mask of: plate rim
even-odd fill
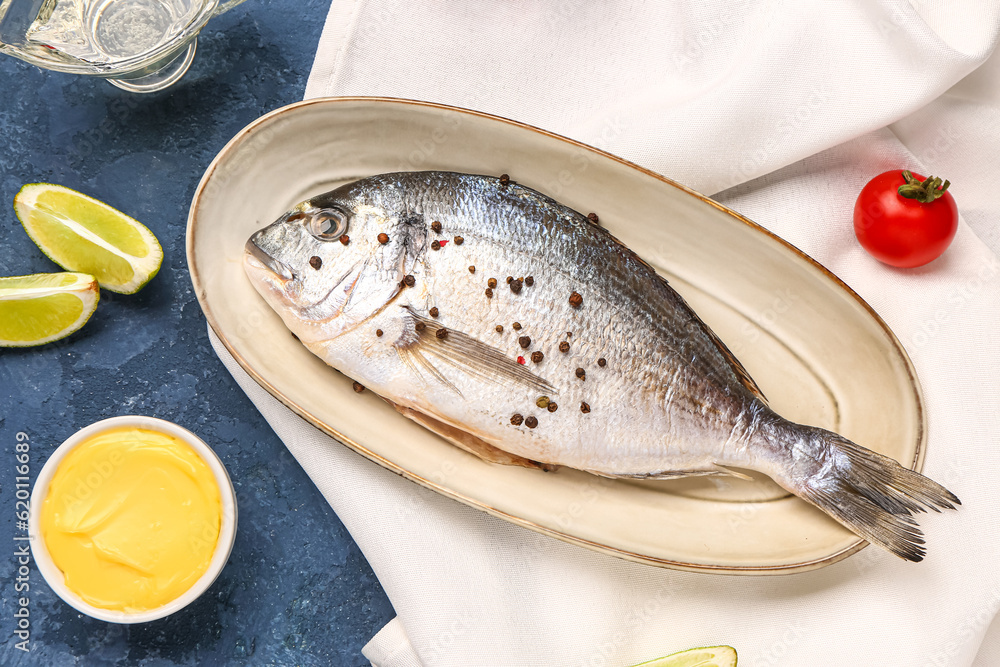
[[[307,99],[282,106],[259,117],[244,127],[225,144],[206,169],[194,193],[188,214],[185,235],[185,254],[195,295],[209,325],[220,341],[248,376],[299,417],[337,441],[386,469],[444,496],[512,523],[566,542],[637,563],[691,572],[738,575],[785,575],[815,570],[838,562],[869,546],[868,542],[859,537],[854,543],[825,557],[784,565],[720,565],[682,562],[638,553],[599,543],[562,532],[513,515],[474,498],[463,495],[405,469],[346,436],[299,406],[263,377],[243,357],[222,331],[207,301],[194,258],[194,240],[197,222],[197,213],[203,193],[214,173],[225,158],[259,127],[277,118],[313,106],[361,103],[413,106],[469,115],[505,124],[563,142],[623,165],[694,197],[776,242],[818,271],[867,312],[900,354],[908,383],[914,394],[917,417],[916,445],[913,458],[908,467],[920,473],[926,456],[927,428],[923,392],[911,359],[897,336],[873,308],[838,276],[796,246],[736,211],[670,178],[599,148],[529,124],[493,114],[445,104],[413,99],[377,96],[333,96]]]

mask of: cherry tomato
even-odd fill
[[[934,177],[926,179],[920,175],[903,170],[894,170],[880,174],[867,183],[860,193],[854,208],[854,230],[859,241],[866,251],[881,262],[898,267],[915,267],[924,265],[940,256],[950,244],[956,233],[958,224],[958,211],[953,197],[947,190],[950,183]]]

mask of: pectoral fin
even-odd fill
[[[446,379],[441,369],[447,366],[457,368],[462,372],[480,379],[496,383],[500,388],[509,389],[515,386],[523,386],[542,393],[552,393],[555,389],[548,382],[499,350],[462,332],[442,326],[433,320],[417,314],[408,308],[410,321],[407,333],[398,341],[396,347],[404,361],[418,372],[425,372],[436,380],[449,386],[460,394],[458,389]]]

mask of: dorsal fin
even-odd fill
[[[728,363],[739,381],[747,390],[759,400],[766,405],[768,403],[765,396],[743,365],[714,332],[698,318],[697,320],[702,329],[715,345]]]
[[[670,285],[668,280],[657,272],[649,263],[640,257],[636,253],[605,229],[595,225],[595,227],[605,234],[607,238],[632,260],[645,267],[649,273],[657,278],[670,294],[674,296],[687,311],[692,322],[696,322],[699,328],[714,344],[733,372],[740,384],[745,388],[756,398],[767,405],[767,399],[756,383],[742,364],[715,333],[697,315],[682,296]]]

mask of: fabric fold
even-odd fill
[[[656,569],[597,554],[527,531],[429,492],[371,463],[309,426],[254,383],[210,334],[220,358],[317,485],[363,550],[399,615],[364,650],[375,667],[430,665],[630,665],[696,645],[731,644],[747,665],[985,665],[1000,652],[1000,630],[990,627],[1000,603],[1000,570],[993,561],[1000,545],[992,471],[1000,468],[996,322],[1000,320],[1000,207],[992,190],[993,158],[1000,133],[1000,68],[995,57],[966,79],[991,54],[1000,31],[1000,7],[991,2],[819,1],[804,3],[577,2],[514,3],[356,0],[332,3],[305,96],[372,95],[415,98],[467,107],[524,121],[610,151],[710,195],[791,242],[825,265],[861,295],[891,327],[914,362],[924,393],[930,441],[924,471],[956,492],[965,503],[958,512],[920,517],[929,539],[929,557],[921,564],[902,563],[873,547],[820,571],[775,578],[724,577]],[[853,201],[866,181],[881,171],[902,166],[949,178],[964,219],[952,248],[929,266],[907,272],[886,267],[867,256],[852,236]]]

